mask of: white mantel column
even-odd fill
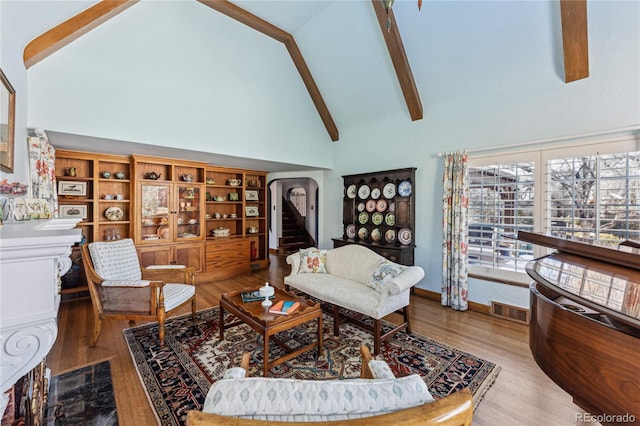
[[[71,246],[81,240],[81,229],[72,229],[76,223],[65,219],[33,220],[0,226],[0,393],[4,393],[21,377],[39,364],[52,348],[57,336],[57,317],[60,300],[61,276],[69,270],[72,264],[70,258]]]

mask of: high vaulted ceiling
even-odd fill
[[[307,1],[287,2],[285,8],[273,6],[279,2],[251,0],[231,3],[227,0],[196,0],[201,3],[284,44],[290,55],[332,141],[339,140],[339,131],[308,66],[292,34],[298,28],[320,14],[332,1]],[[91,7],[60,24],[35,39],[25,48],[24,57],[25,65],[29,67],[50,55],[138,2],[140,0],[102,0]],[[398,85],[403,95],[411,120],[419,120],[423,118],[423,106],[404,47],[398,24],[393,9],[386,8],[381,0],[371,0],[371,5],[374,11],[394,69]],[[564,56],[565,78],[568,83],[589,76],[588,55],[586,0],[560,0],[562,39]]]

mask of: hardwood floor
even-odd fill
[[[573,404],[570,396],[553,383],[538,367],[532,357],[528,345],[528,327],[475,312],[458,312],[441,306],[436,302],[420,296],[412,296],[410,312],[413,331],[494,362],[502,368],[494,384],[488,391],[474,414],[474,425],[576,425],[576,414],[583,411]],[[87,345],[92,328],[92,313],[90,301],[86,299],[62,304],[59,315],[59,332],[57,340],[46,361],[54,375],[105,359],[110,359],[120,425],[156,425],[156,420],[134,366],[122,333],[123,329],[128,327],[128,321],[104,321],[102,333],[96,347],[90,349]],[[282,280],[290,268],[280,257],[272,256],[271,268],[239,276],[232,279],[197,285],[198,309],[216,306],[222,292],[260,285],[267,281],[282,288]],[[189,308],[184,308],[184,313],[189,312]],[[389,319],[396,320],[392,314]]]

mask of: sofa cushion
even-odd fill
[[[434,400],[422,378],[416,374],[400,378],[376,380],[357,379],[337,380],[308,380],[265,378],[249,378],[234,380],[221,380],[213,384],[208,393],[202,411],[223,415],[277,421],[308,421],[341,420],[371,416],[395,411],[416,406]]]
[[[340,247],[334,249],[328,250],[326,257],[326,267],[329,274],[353,280],[366,286],[373,272],[384,258],[368,248],[355,244],[351,244]]]
[[[309,249],[301,249],[300,252],[301,261],[298,273],[325,273],[327,272],[325,264],[326,262],[326,256],[327,250],[322,250],[315,248],[311,248]]]
[[[368,286],[374,289],[379,292],[382,292],[384,286],[388,281],[397,276],[406,268],[403,266],[387,260],[384,260],[380,262],[368,281]]]
[[[285,277],[284,282],[289,285],[307,294],[331,304],[355,311],[378,319],[405,306],[409,303],[410,291],[405,291],[397,295],[384,295],[367,286],[366,284],[329,274],[296,274]]]

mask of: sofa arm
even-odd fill
[[[299,270],[301,261],[299,252],[295,252],[286,257],[286,261],[290,266],[291,264],[291,270],[290,275],[292,275],[296,274]]]
[[[401,293],[414,286],[424,277],[424,270],[418,266],[408,266],[399,274],[395,277],[389,280],[385,285],[385,286],[389,293],[396,295]]]

